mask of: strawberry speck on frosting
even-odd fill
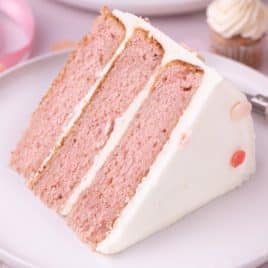
[[[233,121],[236,121],[240,120],[245,117],[249,115],[251,111],[251,104],[247,101],[243,102],[238,102],[232,107],[230,112],[230,116]]]
[[[191,133],[189,132],[183,132],[181,135],[179,145],[180,148],[186,147],[185,146],[188,142],[191,135]]]
[[[230,162],[231,166],[235,168],[242,164],[244,162],[246,155],[245,151],[243,150],[238,150],[234,152],[231,158]]]

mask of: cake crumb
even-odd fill
[[[252,108],[251,103],[250,103],[247,101],[243,102],[238,102],[232,107],[230,112],[230,116],[233,121],[237,121],[242,119],[243,118],[247,116],[251,113]]]
[[[52,45],[52,51],[56,52],[62,50],[70,48],[74,48],[75,46],[75,42],[70,40],[66,40],[68,39],[64,40],[60,40],[56,42]]]

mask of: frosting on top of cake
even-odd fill
[[[259,0],[214,0],[209,6],[207,10],[207,21],[209,25],[213,30],[221,35],[226,38],[231,38],[235,36],[241,36],[245,38],[249,38],[253,40],[257,40],[264,36],[268,29],[268,10],[266,6]]]
[[[252,119],[250,113],[246,112],[239,118],[232,118],[230,112],[236,103],[248,104],[246,97],[227,81],[223,80],[209,91],[209,97],[203,97],[207,93],[205,88],[198,90],[191,103],[172,133],[170,137],[146,176],[137,188],[136,193],[123,210],[114,224],[113,228],[107,237],[97,245],[97,251],[107,254],[115,253],[127,247],[141,239],[169,225],[189,213],[215,198],[222,195],[240,185],[255,171],[255,137]],[[200,110],[195,109],[201,104]],[[224,139],[222,135],[224,130]]]

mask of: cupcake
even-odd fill
[[[211,49],[214,52],[234,59],[256,68],[261,64],[265,36],[268,29],[268,8],[259,0],[214,0],[209,6],[207,10],[207,21],[210,29]]]

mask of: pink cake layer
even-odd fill
[[[115,120],[123,114],[139,92],[143,89],[156,67],[160,65],[163,51],[159,44],[152,38],[148,37],[148,33],[142,30],[136,30],[121,55],[120,55],[84,110],[81,116],[72,129],[64,141],[63,144],[48,163],[43,171],[32,186],[34,192],[50,207],[59,210],[71,193],[74,188],[86,174],[92,165],[95,156],[105,145],[114,127]]]
[[[33,176],[39,169],[44,160],[49,154],[55,145],[62,132],[62,128],[69,120],[74,108],[87,93],[89,89],[97,79],[99,73],[111,58],[122,41],[125,35],[125,31],[124,27],[107,9],[103,9],[101,16],[99,16],[93,26],[92,32],[84,37],[70,57],[67,63],[54,81],[46,96],[42,100],[32,117],[28,128],[21,139],[12,155],[11,164],[20,174],[27,178]]]
[[[180,61],[174,61],[163,68],[157,79],[150,95],[143,104],[119,144],[111,154],[104,165],[99,171],[89,188],[84,191],[70,213],[67,218],[68,223],[80,236],[85,241],[94,246],[99,242],[103,240],[113,227],[113,225],[123,209],[135,193],[137,187],[141,182],[144,177],[148,174],[150,167],[169,138],[171,133],[201,82],[203,73],[199,68]]]

